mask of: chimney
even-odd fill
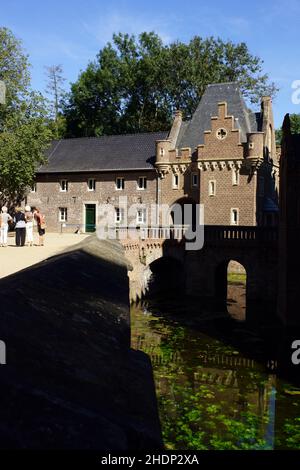
[[[169,139],[171,143],[171,148],[175,148],[176,143],[181,126],[182,122],[182,113],[180,110],[176,110],[172,127],[169,135]]]

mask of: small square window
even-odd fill
[[[173,177],[173,187],[174,189],[178,189],[179,185],[179,176],[178,174],[174,174]]]
[[[231,209],[231,225],[238,225],[239,223],[239,213],[238,209]]]
[[[115,222],[118,223],[122,223],[124,220],[124,208],[115,208]]]
[[[145,208],[142,208],[137,210],[137,223],[140,224],[145,224],[147,219],[147,213]]]
[[[63,208],[59,208],[59,221],[62,222],[66,222],[67,220],[67,208],[65,207],[61,207]]]
[[[192,187],[198,187],[198,174],[196,173],[192,173]]]
[[[37,183],[33,183],[30,190],[31,193],[36,193],[37,189]]]
[[[95,191],[96,187],[96,180],[94,179],[88,179],[88,191]]]
[[[139,177],[138,180],[138,189],[141,190],[145,190],[147,187],[147,178],[145,177]]]
[[[125,186],[124,178],[120,177],[116,178],[116,189],[119,190],[124,190]]]
[[[209,180],[209,196],[215,196],[216,194],[216,182],[215,180],[211,180],[210,182]]]
[[[64,179],[60,181],[60,191],[63,192],[67,192],[68,190],[68,180]]]

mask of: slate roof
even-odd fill
[[[192,151],[200,144],[204,144],[204,131],[211,130],[211,117],[218,115],[218,103],[227,101],[227,111],[228,115],[232,115],[238,120],[235,120],[235,128],[241,128],[241,141],[246,143],[246,133],[260,130],[260,113],[253,113],[248,109],[240,91],[238,83],[232,82],[230,83],[212,84],[208,85],[191,120],[184,122],[180,130],[176,144],[176,148],[191,147]]]
[[[39,168],[38,173],[92,172],[97,171],[130,170],[146,170],[153,169],[153,165],[155,160],[156,140],[162,140],[168,138],[168,131],[161,132],[119,135],[98,137],[66,139],[53,141],[47,152],[48,162]]]

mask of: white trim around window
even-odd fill
[[[116,180],[116,190],[120,191],[125,189],[125,182],[124,177],[117,177]]]
[[[67,192],[68,190],[68,180],[66,179],[61,179],[60,182],[60,191],[63,192]]]
[[[141,209],[137,209],[136,219],[136,223],[139,224],[146,224],[147,220],[147,212],[146,208],[139,208]]]
[[[59,222],[66,222],[68,218],[68,216],[67,212],[68,212],[66,207],[60,207],[59,210]]]
[[[96,190],[96,179],[94,178],[89,178],[87,182],[87,187],[89,192],[92,192]]]
[[[209,196],[216,196],[216,180],[209,180]]]
[[[239,224],[239,209],[237,208],[231,208],[230,215],[230,225],[234,226],[238,226]]]
[[[115,210],[115,223],[123,223],[124,221],[124,217],[125,213],[124,208],[120,208],[116,207]]]
[[[37,189],[37,184],[38,183],[34,182],[31,187],[30,192],[32,193],[36,193]]]
[[[232,185],[235,186],[239,185],[240,179],[240,174],[239,169],[233,168],[232,171]]]
[[[180,178],[179,174],[173,174],[173,176],[172,183],[173,181],[172,188],[175,189],[179,189],[179,182]]]
[[[141,176],[139,177],[138,178],[137,185],[137,189],[140,190],[146,190],[147,188],[147,177],[145,176]]]

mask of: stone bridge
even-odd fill
[[[129,237],[121,239],[127,257],[132,265],[132,270],[129,274],[131,285],[131,299],[142,298],[151,288],[151,281],[160,271],[162,281],[187,294],[217,300],[221,302],[226,301],[227,295],[227,270],[230,262],[235,261],[243,266],[247,274],[246,289],[247,308],[252,304],[259,303],[271,309],[275,307],[277,295],[278,257],[278,231],[276,227],[236,226],[204,226],[204,244],[201,250],[186,250],[185,227],[176,227],[169,229],[161,227],[140,230],[139,238],[134,240]]]

